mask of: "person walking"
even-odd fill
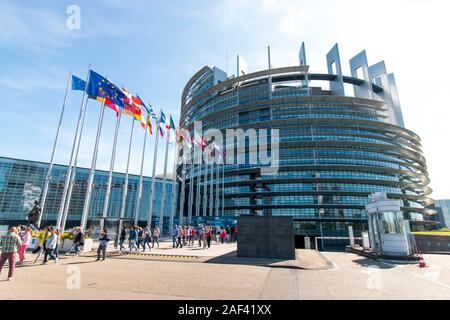
[[[220,227],[216,226],[215,229],[215,235],[216,243],[219,244],[220,242],[220,237],[221,233],[220,231]]]
[[[61,233],[60,233],[59,229],[55,229],[55,234],[57,238],[56,245],[53,251],[54,256],[58,259],[59,259],[59,245],[61,237]]]
[[[183,245],[185,245],[186,247],[187,243],[186,241],[187,235],[187,228],[185,225],[182,229],[182,237]]]
[[[58,241],[58,235],[56,234],[54,229],[50,229],[50,236],[47,240],[45,245],[44,258],[43,264],[47,264],[48,260],[48,258],[53,259],[57,264],[58,258],[54,255],[54,251],[56,247],[56,245]]]
[[[119,250],[121,254],[125,249],[124,244],[124,243],[126,239],[126,230],[125,226],[123,226],[120,234],[119,241]]]
[[[50,236],[50,227],[45,227],[42,232],[43,232],[43,235],[37,250],[37,255],[34,261],[36,263],[40,257],[43,252],[45,252],[46,243],[47,241]],[[34,254],[34,251],[33,252]]]
[[[74,249],[75,252],[75,256],[78,257],[81,251],[79,247],[82,246],[84,246],[84,235],[83,230],[79,227],[76,228],[76,233],[73,240],[73,245],[69,251],[68,254],[71,254]]]
[[[203,227],[201,224],[198,228],[198,233],[197,231],[198,237],[198,246],[201,247],[202,245],[203,231]]]
[[[2,252],[0,258],[0,274],[4,265],[8,260],[9,267],[8,276],[7,280],[9,281],[13,278],[15,270],[16,258],[16,253],[21,244],[21,240],[18,234],[18,228],[12,227],[7,234],[0,238],[0,248]]]
[[[143,241],[144,241],[144,237],[143,228],[141,227],[137,227],[138,236],[137,241],[137,247],[139,251],[141,244],[144,248],[145,249]]]
[[[227,225],[225,229],[226,233],[226,242],[229,243],[231,239],[231,234],[229,225]]]
[[[177,243],[176,248],[180,247],[181,248],[183,247],[182,240],[182,227],[180,226],[178,227],[177,236]]]
[[[21,244],[18,249],[19,259],[20,263],[23,263],[26,259],[26,251],[30,243],[31,238],[30,229],[29,227],[25,227],[24,231],[21,236]]]
[[[233,242],[236,242],[237,241],[238,229],[237,225],[235,223],[234,227],[233,240]]]
[[[132,249],[135,248],[136,253],[138,250],[138,249],[136,246],[136,242],[138,238],[138,233],[136,229],[138,229],[137,228],[133,226],[130,230],[129,241],[129,250],[130,254],[132,253]]]
[[[152,240],[150,227],[148,226],[144,229],[144,233],[143,248],[144,253],[146,249],[146,246],[148,246],[150,252],[151,250],[151,240]]]
[[[177,239],[178,227],[179,226],[175,225],[172,230],[171,234],[172,236],[173,248],[175,248],[177,243]]]
[[[190,246],[194,246],[194,238],[196,234],[196,230],[195,228],[191,226],[190,229],[191,227],[191,232],[192,234],[190,244]]]
[[[192,237],[192,230],[191,226],[188,226],[187,229],[187,246],[190,246]]]
[[[156,226],[153,231],[153,237],[152,244],[152,248],[154,248],[155,241],[157,244],[158,249],[159,247],[159,240],[158,240],[160,235],[160,231],[159,226]]]
[[[212,231],[212,227],[208,227],[206,233],[206,238],[207,248],[209,249],[211,245]]]
[[[221,238],[221,244],[224,244],[225,239],[227,234],[226,235],[226,231],[224,227],[222,226],[220,230],[221,234],[220,236]]]
[[[203,249],[206,249],[207,247],[207,235],[208,229],[206,226],[202,233],[202,237]]]
[[[106,228],[104,228],[102,233],[99,239],[99,245],[97,251],[97,257],[96,261],[99,261],[100,259],[100,255],[102,252],[102,261],[104,261],[106,257],[106,252],[107,246],[110,240],[108,236],[108,232]]]

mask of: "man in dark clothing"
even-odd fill
[[[79,247],[84,245],[84,234],[80,227],[77,227],[77,232],[73,240],[74,248],[77,257],[79,255],[80,251]],[[72,251],[69,251],[69,255],[71,252]]]
[[[120,234],[119,241],[119,249],[121,252],[125,249],[124,245],[123,245],[126,239],[126,235],[127,235],[125,226],[123,226]]]

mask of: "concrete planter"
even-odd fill
[[[93,239],[85,239],[84,242],[84,246],[81,247],[81,252],[89,252],[92,250],[93,246]],[[68,239],[64,239],[61,244],[60,249],[62,251],[69,251],[73,243],[73,240]]]

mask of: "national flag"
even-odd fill
[[[208,143],[205,138],[200,136],[198,133],[199,132],[194,132],[194,140],[193,142],[196,147],[203,150],[208,144]]]
[[[141,106],[141,100],[130,93],[123,87],[122,86],[122,91],[124,94],[124,100],[123,98],[124,108],[122,109],[122,113],[127,114],[133,116],[136,120],[141,121],[142,117],[142,113],[140,108]]]
[[[141,98],[137,95],[136,96],[138,100],[139,98],[140,104],[145,110],[146,110],[147,114],[151,116],[153,119],[158,120],[158,118],[155,112],[154,111],[153,107],[149,104],[149,107],[146,106]]]
[[[153,134],[152,130],[152,126],[151,117],[150,115],[147,115],[147,125],[149,129],[149,130],[151,136]]]
[[[177,141],[177,131],[172,117],[170,114],[170,119],[166,124],[167,133],[168,135],[167,140],[168,138],[169,143],[173,143]]]
[[[172,116],[170,116],[170,129],[171,129],[175,130],[176,128],[176,127],[173,120]]]
[[[189,149],[192,147],[192,140],[190,135],[187,129],[181,128],[178,129],[180,140],[184,141],[186,145]]]
[[[87,96],[91,99],[96,100],[101,103],[103,103],[104,100],[105,102],[105,106],[109,107],[110,108],[116,112],[116,115],[118,115],[120,110],[120,108],[112,102],[112,101],[108,99],[95,96],[88,95],[90,96]]]
[[[84,91],[86,87],[86,81],[76,76],[72,75],[72,79],[71,84],[72,90],[75,90]]]
[[[157,122],[161,137],[165,136],[164,135],[163,128],[166,127],[166,122],[167,120],[165,115],[161,109],[161,115]]]
[[[111,104],[116,105],[120,109],[124,108],[123,100],[125,96],[123,92],[116,86],[106,78],[97,73],[90,69],[89,77],[89,81],[87,85],[87,92],[89,96],[96,97],[105,98],[105,105]],[[110,102],[106,103],[108,99]]]

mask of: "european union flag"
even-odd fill
[[[78,90],[83,91],[85,90],[86,82],[80,78],[76,77],[77,76],[72,75],[72,90]]]
[[[90,70],[89,80],[87,88],[87,92],[89,96],[94,96],[107,99],[111,101],[120,108],[124,108],[123,99],[125,96],[123,92],[116,86],[107,79],[94,71]]]

